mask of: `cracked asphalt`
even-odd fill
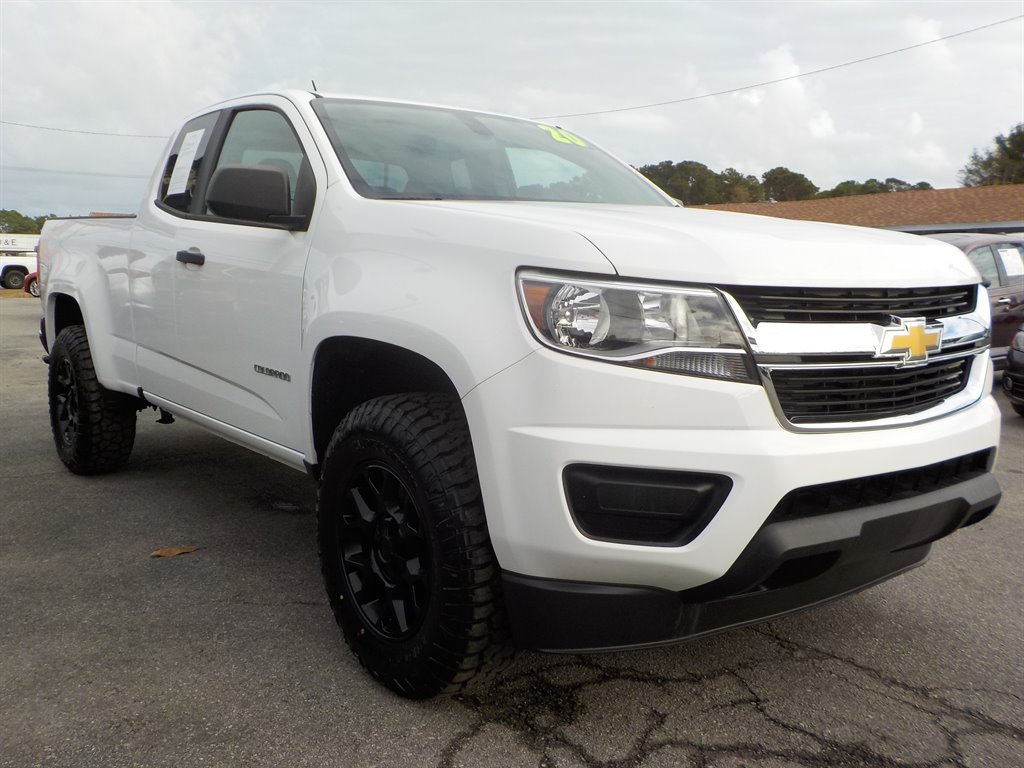
[[[80,479],[63,470],[52,448],[45,399],[45,367],[39,360],[36,301],[5,291],[0,299],[0,766],[353,766],[471,768],[488,766],[790,768],[795,766],[1024,767],[1024,421],[1003,404],[1003,437],[997,471],[1005,498],[991,518],[938,544],[926,566],[850,598],[796,616],[668,649],[588,656],[523,655],[489,687],[472,695],[417,703],[399,699],[370,681],[345,647],[324,600],[315,553],[312,485],[304,476],[180,422],[168,427],[141,413],[136,448],[127,470],[109,476]],[[165,546],[197,546],[192,554],[157,560],[148,553]]]

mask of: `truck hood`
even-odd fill
[[[430,205],[571,229],[589,240],[611,263],[621,277],[728,285],[778,285],[816,287],[903,287],[960,285],[978,282],[977,272],[958,248],[929,238],[882,230],[719,211],[680,208],[559,203],[531,203],[431,201]]]

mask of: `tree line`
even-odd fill
[[[56,217],[55,213],[36,217],[26,216],[15,210],[2,209],[0,213],[0,233],[9,234],[39,234],[45,221]]]
[[[680,162],[664,161],[636,169],[673,197],[688,205],[803,200],[891,192],[933,189],[928,182],[909,183],[893,176],[882,181],[872,177],[861,183],[854,180],[843,181],[831,189],[821,190],[805,175],[781,166],[772,169],[759,176],[742,174],[732,167],[718,173],[699,162],[689,160]],[[1007,136],[999,135],[994,139],[994,147],[983,152],[975,150],[959,174],[960,180],[965,187],[1024,182],[1024,122],[1014,127]]]
[[[753,175],[745,175],[730,167],[719,173],[696,161],[664,162],[642,166],[636,169],[670,195],[687,205],[804,200],[814,198],[836,197],[887,192],[932,189],[930,184],[924,181],[913,184],[891,176],[883,181],[872,178],[864,182],[850,180],[842,182],[832,189],[820,190],[805,175],[781,166],[767,171],[759,178]]]

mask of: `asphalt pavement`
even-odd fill
[[[1004,500],[991,518],[938,543],[927,565],[853,597],[782,620],[658,651],[559,657],[525,652],[490,688],[469,696],[416,703],[396,697],[371,681],[345,647],[325,600],[316,558],[312,484],[304,475],[214,437],[187,422],[158,425],[152,412],[141,413],[136,447],[126,470],[88,479],[68,474],[55,455],[47,416],[45,375],[37,338],[39,300],[0,290],[0,766],[279,766],[428,767],[549,766],[771,768],[798,766],[1006,767],[1024,766],[1024,421],[1003,403],[1003,435],[997,470]],[[178,557],[150,558],[153,550],[177,546],[199,548]]]

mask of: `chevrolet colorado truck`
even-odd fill
[[[318,549],[329,604],[349,646],[367,671],[397,693],[417,699],[460,689],[502,665],[515,647],[565,652],[651,647],[766,620],[864,589],[925,562],[932,542],[989,516],[1001,496],[993,474],[1000,415],[991,394],[989,299],[976,270],[956,247],[914,235],[683,208],[634,171],[585,139],[555,125],[457,108],[280,91],[220,103],[189,117],[170,141],[136,217],[47,221],[39,248],[52,432],[59,457],[73,473],[115,471],[130,458],[138,410],[155,407],[309,474],[317,484]]]

